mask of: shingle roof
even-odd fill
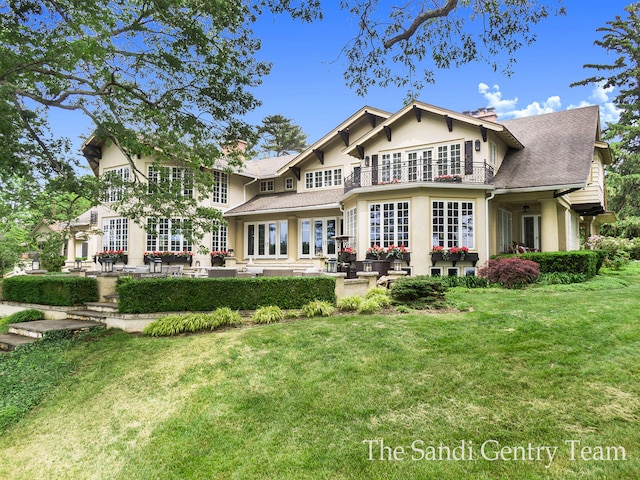
[[[317,191],[300,193],[290,192],[258,195],[245,203],[225,212],[223,216],[233,216],[243,214],[259,214],[268,211],[281,210],[294,211],[297,209],[307,209],[311,207],[325,208],[329,207],[338,206],[338,200],[343,193],[343,188],[338,189],[318,190]]]
[[[495,188],[525,188],[568,185],[586,184],[588,180],[594,153],[594,147],[598,131],[599,111],[597,105],[581,108],[505,121],[501,121],[526,148],[520,150],[509,150],[494,179]]]

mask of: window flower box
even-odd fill
[[[221,266],[225,265],[226,257],[229,256],[229,252],[225,250],[221,250],[217,251],[214,251],[210,252],[211,264],[213,266]]]
[[[184,251],[183,252],[159,251],[152,252],[144,252],[144,263],[147,264],[151,263],[156,258],[160,258],[163,264],[182,263],[187,263],[192,264],[193,254],[192,252]]]
[[[457,174],[453,174],[455,175],[440,175],[435,177],[434,180],[435,182],[446,183],[461,183],[462,181],[462,176]]]
[[[479,259],[479,253],[451,253],[448,251],[444,252],[432,252],[431,257],[432,263],[434,267],[438,262],[451,262],[454,267],[458,262],[471,262],[474,267]]]
[[[128,255],[123,253],[123,250],[104,250],[106,251],[98,252],[94,257],[94,263],[97,262],[101,264],[103,263],[105,259],[109,259],[114,263],[121,263],[128,264]]]

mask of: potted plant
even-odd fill
[[[356,255],[354,249],[351,247],[345,247],[340,249],[338,257],[338,261],[344,263],[348,263],[352,262],[356,260]]]
[[[228,255],[229,255],[228,251],[224,250],[219,250],[215,251],[211,251],[210,254],[211,262],[212,266],[222,266],[225,264],[225,260]]]
[[[369,247],[366,252],[366,257],[367,259],[376,260],[380,260],[381,258],[385,253],[385,252],[384,248],[383,248],[378,245],[374,245],[374,246]]]

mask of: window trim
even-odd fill
[[[411,249],[411,202],[408,200],[388,200],[390,201],[373,202],[369,202],[368,207],[368,247],[376,245],[386,248],[392,245],[401,245],[408,249]],[[373,231],[374,224],[372,221],[372,206],[379,206],[379,231],[376,239],[374,238]],[[393,205],[393,217],[394,223],[385,229],[385,214],[384,205]],[[406,211],[406,216],[397,216],[398,208],[398,204],[403,204],[403,211]],[[393,239],[385,239],[390,233],[393,235]],[[399,223],[400,219],[406,219],[406,224]],[[404,238],[398,236],[402,233]]]

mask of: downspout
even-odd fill
[[[489,201],[495,197],[495,191],[492,191],[489,197],[486,198],[485,203],[485,246],[486,250],[485,252],[487,262],[490,258],[490,244],[489,239],[490,241],[489,216]]]

